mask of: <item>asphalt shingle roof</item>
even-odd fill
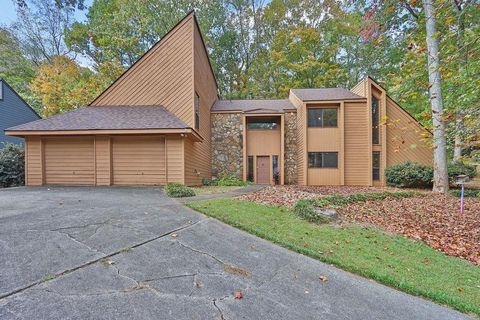
[[[304,101],[320,101],[341,100],[364,99],[366,99],[350,91],[343,88],[319,88],[317,89],[292,89],[292,92],[300,99]]]
[[[260,100],[255,100],[217,100],[213,106],[211,111],[239,111],[270,110],[276,112],[281,112],[285,110],[289,110],[296,109],[294,105],[287,99]]]
[[[170,112],[166,110],[163,106],[156,105],[154,106],[91,106],[82,108],[45,119],[38,120],[6,129],[14,131],[35,131],[74,130],[105,130],[138,129],[163,129],[161,128],[173,129],[188,128],[189,126]]]

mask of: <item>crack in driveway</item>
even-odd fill
[[[104,259],[109,258],[115,256],[124,252],[124,249],[121,249],[109,254],[104,254],[103,256],[80,265],[63,271],[55,274],[53,276],[54,279],[71,273],[96,263]],[[146,240],[136,244],[129,247],[130,249],[137,248],[144,245],[172,234],[192,227],[201,222],[209,219],[205,218],[199,220],[172,230],[162,234]],[[35,281],[27,285],[13,291],[0,295],[0,301],[6,298],[20,293],[26,290],[53,279],[40,279],[42,280]],[[73,240],[79,242],[78,240],[71,238]],[[133,279],[134,281],[139,282]]]

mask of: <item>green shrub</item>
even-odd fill
[[[457,162],[453,163],[448,164],[448,174],[450,182],[455,182],[457,176],[462,175],[467,175],[471,178],[473,178],[476,174],[476,170],[475,166],[465,164],[461,162]]]
[[[202,178],[202,182],[201,180],[203,186],[212,186],[216,185],[216,182],[214,180],[206,178]]]
[[[293,210],[293,211],[297,216],[307,221],[319,224],[326,223],[330,222],[332,219],[326,216],[320,214],[316,212],[315,206],[313,202],[309,200],[300,200],[295,203]]]
[[[468,189],[464,190],[464,197],[476,197],[480,198],[480,190],[479,190]],[[461,195],[461,190],[452,190],[451,192],[453,196],[458,197],[462,196]]]
[[[15,144],[9,143],[5,144],[4,148],[0,150],[0,187],[7,187],[24,185],[25,155],[24,148]]]
[[[386,168],[385,173],[387,184],[390,186],[402,188],[428,188],[432,186],[433,174],[433,169],[432,167],[412,162],[405,162],[405,163],[394,165]]]
[[[223,174],[215,181],[215,185],[220,186],[244,186],[252,184],[248,181],[244,181],[239,179],[233,174]]]
[[[195,193],[193,189],[183,185],[175,183],[170,183],[165,186],[165,190],[168,196],[177,198],[180,197],[188,197],[195,196]]]

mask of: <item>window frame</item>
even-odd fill
[[[308,152],[307,155],[307,165],[308,169],[339,169],[339,163],[338,156],[339,152],[337,151],[316,151],[312,152]],[[335,154],[336,156],[336,166],[325,166],[325,154]],[[321,155],[320,166],[317,166],[311,165],[310,156],[312,154],[319,154]]]
[[[372,144],[377,145],[381,144],[380,143],[380,101],[376,96],[372,94],[371,108],[372,126]]]
[[[337,107],[307,107],[307,127],[310,128],[338,128],[338,120],[339,108]],[[310,111],[312,110],[321,110],[321,125],[317,126],[310,123]],[[325,119],[324,112],[328,110],[334,110],[335,112],[335,125],[333,126],[325,126]]]
[[[194,105],[194,125],[196,130],[199,130],[200,126],[200,97],[196,91],[195,90]]]

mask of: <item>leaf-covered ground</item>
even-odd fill
[[[340,215],[344,221],[366,223],[381,226],[384,230],[394,233],[401,234],[414,239],[422,240],[430,246],[449,255],[460,257],[480,266],[480,198],[465,198],[465,210],[462,215],[459,211],[459,199],[451,196],[430,194],[425,197],[419,197],[396,199],[386,199],[382,201],[350,204],[340,210]]]
[[[286,185],[282,186],[269,186],[259,191],[242,196],[239,199],[251,201],[262,204],[283,206],[291,208],[295,203],[297,201],[301,199],[310,199],[328,195],[339,194],[345,195],[350,194],[370,192],[377,192],[399,190],[391,188],[367,187],[349,186],[307,186]]]
[[[464,215],[459,213],[459,199],[449,195],[438,195],[425,191],[429,195],[422,197],[395,199],[386,199],[382,201],[361,202],[349,205],[341,209],[339,213],[343,223],[356,223],[376,225],[389,232],[401,234],[414,239],[421,240],[433,248],[449,255],[460,257],[480,266],[480,198],[466,198]],[[283,206],[291,208],[298,199],[309,199],[334,194],[351,194],[365,192],[398,191],[398,189],[369,187],[301,186],[271,186],[257,192],[243,196],[240,199],[251,201],[262,204]]]

